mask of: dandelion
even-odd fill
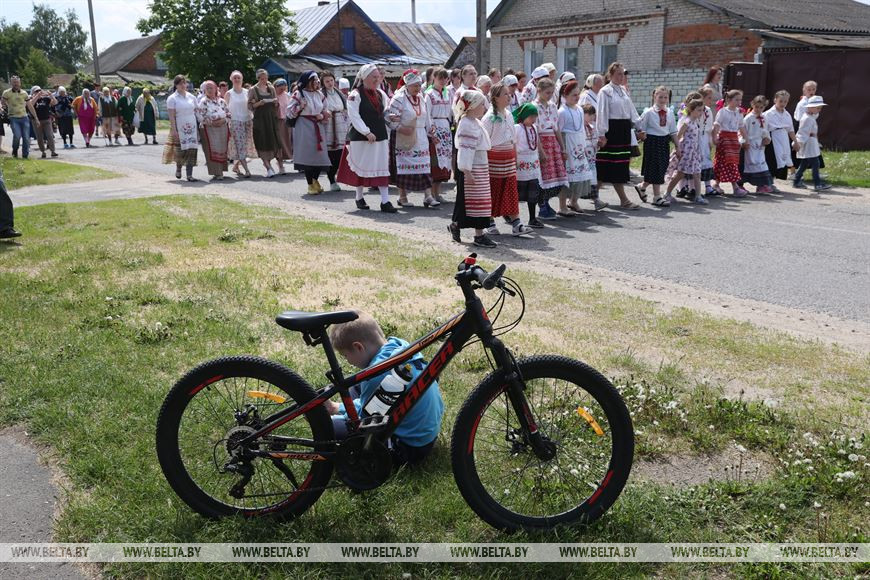
[[[780,503],[779,506],[780,509],[784,511],[787,509],[785,504],[784,503]]]
[[[848,455],[848,458],[850,462],[856,462],[859,460],[859,456],[856,454],[853,453]]]
[[[814,502],[813,507],[813,508],[818,509],[822,507],[820,503],[818,502]]]
[[[671,400],[666,404],[664,408],[667,410],[670,410],[676,408],[678,404],[675,400]]]
[[[742,454],[747,452],[747,449],[743,446],[737,443],[736,448],[738,451],[738,452]]]

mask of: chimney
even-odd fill
[[[325,6],[330,4],[331,3],[330,0],[319,0],[317,4],[317,6]]]

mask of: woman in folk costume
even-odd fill
[[[218,94],[218,87],[211,79],[204,83],[203,94],[199,100],[196,111],[197,119],[200,125],[200,139],[209,174],[216,180],[223,180],[223,174],[228,168],[228,160],[227,156],[229,136],[228,123],[229,111],[225,102]]]
[[[91,96],[91,92],[87,89],[83,89],[81,96],[74,98],[72,107],[76,114],[81,131],[87,148],[90,148],[90,143],[96,127],[96,102]]]
[[[572,73],[568,71],[564,71],[558,78],[555,89],[554,98],[557,106],[561,107],[562,104],[560,99],[561,95],[561,87],[569,81],[576,80],[576,76]]]
[[[170,136],[163,153],[163,164],[176,163],[176,179],[182,179],[182,166],[186,167],[186,181],[196,181],[192,174],[193,168],[197,162],[197,152],[199,147],[196,111],[197,100],[191,93],[186,91],[187,81],[183,75],[176,75],[174,82],[175,91],[167,100],[166,105],[169,113],[170,129]]]
[[[460,230],[464,228],[475,228],[474,244],[483,247],[493,248],[498,245],[488,237],[483,230],[489,226],[492,213],[488,157],[488,151],[491,146],[489,136],[480,121],[486,110],[485,102],[486,98],[480,91],[466,90],[460,94],[459,99],[454,108],[454,115],[457,122],[455,141],[457,152],[456,177],[457,193],[452,222],[448,227],[454,241],[461,243]]]
[[[452,104],[454,107],[458,103],[462,93],[467,90],[478,91],[477,82],[478,74],[476,69],[472,64],[467,64],[461,70],[461,85],[455,90]]]
[[[518,88],[519,82],[517,76],[510,74],[506,74],[502,80],[502,84],[507,88],[510,98],[508,106],[508,110],[511,114],[520,107],[521,103]]]
[[[439,204],[444,202],[440,192],[440,184],[449,180],[451,172],[453,139],[451,131],[452,110],[450,98],[446,86],[450,75],[446,69],[439,67],[432,72],[432,83],[425,93],[428,103],[433,130],[433,138],[430,142],[431,173],[432,181],[432,196]]]
[[[272,83],[268,79],[268,72],[264,69],[260,69],[255,72],[258,82],[248,90],[248,106],[253,114],[253,135],[255,147],[266,172],[266,177],[270,178],[276,175],[271,165],[271,160],[276,159],[278,167],[278,174],[285,175],[283,159],[284,155],[278,131],[278,115],[277,110],[278,104],[277,93]]]
[[[148,144],[148,136],[152,137],[153,144],[158,144],[156,140],[156,127],[159,116],[158,108],[156,100],[152,96],[149,89],[145,88],[142,93],[138,98],[135,105],[139,118],[139,132],[145,136],[145,144]]]
[[[519,216],[517,177],[517,141],[512,114],[507,109],[510,97],[507,88],[500,83],[492,88],[490,109],[482,120],[482,125],[490,138],[491,148],[488,152],[489,176],[491,197],[492,217],[486,232],[489,236],[501,234],[493,218],[501,215],[512,228],[512,235],[519,236],[532,233],[532,229],[521,222]]]
[[[537,83],[540,79],[549,77],[547,69],[542,66],[539,66],[532,71],[530,80],[523,89],[520,98],[520,104],[527,103],[534,104],[537,98]]]
[[[253,140],[253,115],[248,107],[248,89],[243,86],[243,76],[240,71],[236,70],[230,74],[230,80],[233,86],[225,93],[223,98],[228,107],[230,120],[228,125],[230,133],[230,140],[228,152],[228,157],[234,161],[233,172],[241,177],[250,178],[251,174],[247,162],[247,158],[257,156]],[[246,171],[241,173],[240,166]]]
[[[404,72],[389,108],[390,119],[397,123],[395,149],[395,172],[394,183],[399,189],[399,205],[405,207],[413,206],[407,199],[407,191],[425,191],[424,207],[436,207],[441,204],[433,199],[430,192],[432,186],[429,138],[434,129],[431,124],[428,103],[422,92],[422,78],[417,70],[409,69]]]
[[[274,83],[277,96],[278,110],[278,124],[277,128],[281,146],[281,154],[284,160],[288,160],[292,159],[293,152],[292,145],[292,129],[287,125],[286,121],[287,109],[290,103],[290,95],[288,91],[288,82],[284,79],[277,79]]]
[[[356,204],[358,209],[365,210],[370,209],[364,198],[364,188],[377,187],[381,196],[380,210],[387,213],[396,213],[396,208],[390,203],[388,191],[390,171],[389,166],[389,130],[387,122],[388,108],[388,96],[378,88],[381,79],[377,66],[370,64],[361,67],[351,91],[348,96],[348,111],[351,127],[348,133],[348,143],[341,158],[337,181],[356,188]]]
[[[289,118],[296,119],[293,133],[294,155],[293,159],[296,170],[304,172],[308,186],[308,193],[314,195],[322,193],[323,189],[318,180],[321,171],[328,170],[331,165],[325,135],[325,120],[330,114],[325,110],[319,77],[314,71],[308,70],[299,77],[298,84],[299,90],[295,91],[291,97],[287,112]]]
[[[321,80],[325,107],[330,114],[325,125],[325,129],[328,153],[331,165],[327,173],[331,191],[340,191],[340,187],[336,181],[336,177],[345,143],[349,126],[346,97],[336,86],[336,79],[333,73],[326,70],[322,75]]]
[[[751,102],[752,111],[744,116],[744,124],[747,138],[739,140],[744,148],[744,164],[742,178],[756,187],[756,194],[773,193],[772,184],[772,178],[765,154],[765,148],[771,142],[769,129],[766,125],[763,114],[768,102],[766,96],[758,95]]]

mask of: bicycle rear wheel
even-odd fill
[[[591,523],[597,519],[616,501],[629,476],[633,457],[633,429],[628,411],[620,395],[608,380],[592,368],[578,361],[558,356],[538,356],[519,360],[517,364],[526,386],[525,395],[541,435],[555,444],[556,453],[552,459],[542,460],[534,452],[518,420],[499,372],[492,373],[473,390],[458,414],[453,431],[451,452],[454,477],[462,495],[472,509],[490,525],[506,531],[551,529],[560,525]]]
[[[280,364],[255,357],[243,356],[217,359],[198,366],[177,382],[167,396],[159,414],[156,436],[157,454],[165,477],[177,495],[195,511],[209,518],[238,514],[246,516],[275,515],[287,518],[301,514],[317,500],[330,480],[333,466],[330,460],[314,461],[296,458],[293,454],[329,451],[333,433],[332,422],[322,405],[286,423],[257,441],[254,447],[258,450],[288,452],[288,457],[281,459],[258,457],[234,464],[235,469],[226,469],[233,462],[232,443],[244,438],[263,424],[262,419],[288,406],[305,403],[316,396],[312,388],[299,376]],[[282,437],[311,441],[314,447],[286,441]],[[239,487],[245,476],[247,481]]]

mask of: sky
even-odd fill
[[[148,0],[93,0],[98,51],[102,51],[115,42],[141,36],[136,27],[137,20],[148,15]],[[475,0],[416,0],[417,22],[439,22],[457,43],[462,36],[475,36]],[[411,21],[411,0],[354,0],[374,21]],[[0,0],[0,18],[27,26],[31,20],[33,0]],[[77,13],[79,21],[89,34],[89,21],[87,0],[36,0],[48,4],[60,14],[71,8]],[[289,0],[285,3],[291,9],[298,9],[316,5],[318,0]],[[494,9],[499,0],[487,0],[488,13]]]

